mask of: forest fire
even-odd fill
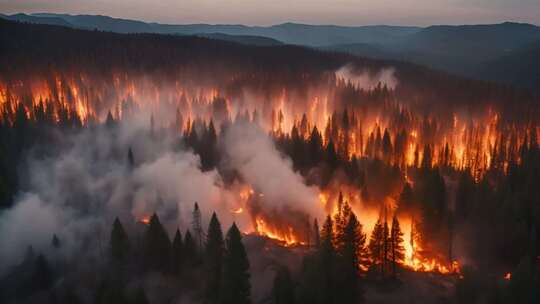
[[[147,215],[148,216],[144,216],[138,220],[138,222],[143,224],[145,225],[149,225],[150,223],[151,217]]]
[[[392,90],[380,85],[367,90],[356,87],[339,79],[314,90],[301,100],[292,100],[294,89],[283,88],[267,99],[257,98],[255,102],[245,103],[242,96],[228,93],[223,89],[201,86],[183,86],[178,81],[168,86],[123,74],[113,76],[113,82],[98,81],[87,75],[68,77],[57,76],[51,81],[38,80],[0,85],[0,107],[3,121],[13,124],[21,106],[27,118],[37,120],[50,115],[53,121],[69,120],[83,124],[112,118],[118,120],[134,114],[136,109],[154,112],[172,108],[176,114],[156,127],[167,128],[179,134],[189,134],[199,128],[199,124],[207,125],[212,121],[219,131],[221,125],[232,120],[257,123],[277,140],[288,138],[309,141],[318,140],[325,150],[332,145],[338,157],[348,160],[357,159],[375,159],[399,168],[405,181],[413,185],[416,181],[409,172],[419,168],[446,167],[458,170],[469,170],[476,182],[491,168],[500,168],[505,172],[511,163],[519,163],[521,146],[538,144],[538,128],[533,125],[503,122],[499,113],[491,109],[464,116],[455,111],[450,115],[424,116],[405,103],[398,101]],[[298,230],[298,224],[274,223],[273,218],[251,210],[250,201],[256,196],[262,199],[263,193],[256,193],[250,186],[238,192],[239,204],[229,211],[236,216],[251,215],[253,226],[250,231],[278,241],[286,246],[310,244],[309,233]],[[460,273],[458,261],[442,262],[432,254],[428,257],[422,256],[420,231],[414,231],[412,220],[402,214],[397,215],[403,227],[405,255],[403,265],[410,270],[422,272]],[[365,211],[359,190],[350,189],[348,201],[358,215],[368,237],[381,214],[377,208]],[[351,91],[359,97],[377,95],[382,97],[383,103],[368,103],[360,107],[346,106],[339,92]],[[337,191],[331,194],[321,190],[319,197],[321,211],[335,217],[338,212]],[[147,225],[150,218],[144,218],[139,221]],[[394,202],[391,207],[384,207],[396,212]],[[382,203],[370,203],[376,206]]]
[[[281,243],[285,246],[304,245],[306,244],[298,240],[298,239],[291,227],[289,227],[284,231],[279,231],[267,223],[261,218],[257,218],[255,221],[255,229],[258,235],[267,237],[271,239],[276,240]]]
[[[189,132],[196,122],[213,122],[216,127],[231,119],[242,119],[256,121],[278,138],[282,136],[298,137],[308,140],[314,127],[319,130],[322,142],[326,145],[332,143],[339,154],[347,158],[376,158],[401,168],[418,167],[425,163],[431,166],[447,166],[457,169],[469,169],[476,180],[491,167],[496,166],[506,169],[511,162],[519,162],[519,151],[526,138],[538,141],[538,127],[527,122],[522,123],[502,121],[500,114],[491,108],[479,111],[471,116],[454,112],[449,115],[425,116],[395,97],[393,91],[385,87],[376,87],[366,91],[338,79],[331,85],[325,84],[309,93],[310,97],[299,99],[293,97],[294,88],[284,88],[277,91],[275,96],[246,104],[241,95],[225,94],[225,90],[209,87],[184,87],[177,81],[170,85],[158,84],[124,74],[114,75],[111,84],[103,80],[98,81],[86,75],[80,75],[68,77],[58,75],[51,81],[44,80],[20,81],[9,84],[0,82],[0,108],[4,120],[13,123],[18,104],[22,106],[28,118],[38,119],[42,116],[51,116],[55,122],[62,116],[83,124],[93,121],[104,120],[109,112],[116,119],[131,115],[137,107],[152,112],[159,112],[160,107],[169,108],[177,113],[169,117],[169,122],[162,122],[162,127],[171,127],[179,133]],[[338,96],[340,91],[353,91],[360,99],[364,95],[380,95],[384,103],[357,107],[344,107],[345,100]]]
[[[42,303],[50,298],[62,302],[197,303],[394,303],[408,299],[423,303],[510,302],[521,295],[524,303],[536,303],[540,269],[539,256],[540,105],[538,93],[457,76],[398,61],[377,60],[289,45],[255,46],[186,35],[124,34],[6,21],[0,16],[2,51],[0,70],[0,248],[0,292],[1,303]]]

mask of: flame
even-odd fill
[[[509,272],[505,274],[503,278],[506,280],[509,280],[507,281],[511,280],[512,276],[512,274],[513,273]]]
[[[244,212],[244,209],[241,207],[237,207],[239,208],[233,209],[232,208],[231,213],[236,214],[240,214]]]
[[[299,100],[292,88],[284,87],[278,88],[263,101],[239,102],[237,96],[217,87],[200,85],[176,80],[167,85],[150,79],[117,72],[106,78],[97,79],[83,73],[70,75],[53,73],[52,79],[31,78],[7,83],[0,82],[0,112],[2,119],[13,120],[18,105],[24,105],[28,118],[36,118],[33,109],[42,102],[45,108],[51,108],[54,119],[58,122],[64,110],[69,117],[76,117],[84,124],[94,120],[104,121],[109,111],[118,119],[128,116],[136,109],[144,109],[152,113],[159,110],[161,105],[178,108],[181,118],[175,117],[170,122],[164,122],[162,127],[177,123],[178,132],[186,131],[191,127],[185,123],[197,119],[208,123],[213,118],[216,125],[218,120],[236,117],[240,114],[258,112],[261,126],[275,136],[289,136],[293,126],[300,128],[304,113],[307,119],[300,134],[305,139],[309,136],[310,128],[315,127],[320,131],[325,145],[331,138],[341,155],[349,158],[356,157],[378,158],[392,165],[403,167],[420,166],[425,147],[429,146],[431,153],[431,165],[442,165],[460,169],[469,169],[476,181],[496,162],[505,170],[512,161],[519,161],[519,149],[527,135],[538,132],[538,127],[525,122],[510,121],[492,106],[470,113],[453,112],[425,117],[423,112],[416,112],[406,104],[395,101],[372,105],[367,110],[361,107],[347,109],[349,116],[347,127],[342,125],[343,115],[335,111],[343,101],[336,97],[335,92],[351,89],[341,82],[329,83],[310,91]],[[385,152],[377,141],[377,137],[387,131],[393,146],[403,130],[408,130],[398,149],[392,153]],[[214,114],[214,104],[219,100],[224,100],[223,113]],[[232,82],[242,78],[237,75],[231,75]],[[430,135],[426,128],[436,131],[436,136]],[[399,120],[394,117],[406,117]]]
[[[255,229],[258,234],[278,241],[285,246],[301,245],[305,245],[305,243],[298,240],[291,226],[287,227],[286,231],[284,232],[279,231],[267,223],[264,219],[260,218],[255,218]]]
[[[147,215],[145,216],[143,216],[140,220],[139,218],[139,222],[145,225],[149,225],[150,223],[150,221],[151,217]]]

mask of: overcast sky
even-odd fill
[[[412,25],[494,23],[506,21],[526,22],[540,25],[540,0],[108,0],[0,0],[0,12],[10,14],[18,12],[32,13],[37,12],[52,12],[76,14],[100,14],[123,18],[164,23],[219,23],[257,25],[267,25],[285,22],[297,22],[315,24],[364,25],[377,24]]]

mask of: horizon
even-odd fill
[[[199,22],[171,23],[152,20],[128,18],[119,16],[100,14],[94,14],[82,12],[76,13],[67,12],[47,11],[25,12],[21,11],[15,12],[6,12],[0,11],[0,15],[11,16],[21,14],[32,16],[36,16],[42,14],[60,15],[81,16],[106,17],[119,20],[142,22],[149,24],[174,25],[210,25],[214,26],[227,25],[234,26],[257,27],[269,27],[287,24],[291,24],[313,26],[325,26],[348,27],[374,27],[378,26],[401,27],[409,27],[426,28],[434,26],[471,26],[494,25],[509,23],[516,24],[524,24],[536,26],[540,26],[540,22],[536,23],[509,19],[492,22],[451,23],[437,23],[421,25],[415,24],[400,24],[380,23],[358,24],[321,23],[313,23],[294,20],[285,20],[280,22],[267,24],[251,24],[234,22],[228,23]]]
[[[249,26],[267,26],[285,23],[295,23],[313,25],[360,26],[379,25],[403,26],[458,25],[494,24],[506,22],[526,23],[540,25],[540,1],[530,0],[517,0],[510,2],[502,0],[475,0],[471,1],[457,0],[431,0],[408,0],[404,1],[390,0],[384,3],[361,3],[363,9],[358,9],[359,5],[355,0],[344,0],[328,3],[321,1],[300,1],[291,5],[285,1],[279,0],[269,3],[258,0],[228,2],[224,0],[186,1],[179,3],[173,0],[165,0],[153,6],[142,0],[129,1],[119,0],[112,3],[102,0],[97,1],[75,0],[60,0],[52,3],[44,0],[26,0],[20,1],[0,0],[0,11],[10,15],[18,13],[30,14],[45,13],[80,15],[99,15],[122,19],[135,20],[165,24],[239,24]]]

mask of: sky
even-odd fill
[[[98,14],[122,18],[163,23],[182,24],[196,23],[262,25],[269,25],[290,22],[313,24],[361,25],[387,24],[392,25],[415,25],[422,26],[440,24],[474,24],[497,23],[506,21],[525,22],[540,25],[540,0],[269,0],[108,0],[0,0],[0,12],[5,14],[20,13],[51,12],[77,14]]]

